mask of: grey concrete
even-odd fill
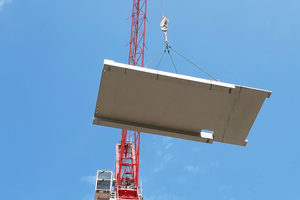
[[[192,77],[138,67],[128,65],[114,62],[106,59],[104,63],[99,91],[94,116],[93,124],[137,131],[179,138],[208,143],[215,141],[244,146],[247,144],[247,136],[265,99],[271,96],[271,92],[257,89]],[[208,130],[213,131],[213,135],[203,131]]]

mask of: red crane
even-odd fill
[[[122,136],[121,143],[116,144],[116,153],[115,176],[115,190],[117,199],[121,200],[126,199],[135,199],[137,200],[143,198],[139,194],[139,165],[140,143],[140,132],[135,132],[131,133],[127,130],[122,130]],[[133,4],[131,20],[131,29],[130,42],[129,59],[128,64],[143,67],[144,65],[145,32],[146,24],[146,20],[147,0],[133,0]]]
[[[122,130],[122,137],[121,142],[116,145],[115,177],[113,181],[112,171],[106,170],[98,170],[96,183],[95,200],[141,200],[143,199],[139,185],[139,165],[140,143],[140,132]],[[129,59],[128,64],[143,67],[144,65],[145,32],[146,24],[146,20],[147,0],[133,0],[133,6],[131,20],[132,18],[131,29],[130,42]]]

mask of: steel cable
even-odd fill
[[[165,47],[158,53],[159,54],[155,56],[145,68],[147,68],[159,55],[167,48]]]
[[[168,53],[170,57],[176,72],[178,75],[178,72],[172,57],[170,51],[168,51]]]
[[[171,49],[179,55],[185,59],[193,65],[199,69],[210,77],[216,81],[220,81],[219,80],[215,78],[208,73],[204,70],[188,59],[184,56],[182,55],[170,46],[168,47]]]

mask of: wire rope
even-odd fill
[[[161,57],[157,66],[156,69],[157,70],[165,54],[166,50],[165,50]]]
[[[155,56],[145,68],[146,68],[151,64],[152,64],[153,61],[167,48],[165,47]]]
[[[178,75],[178,72],[173,59],[169,50],[168,53],[170,57],[176,72]]]
[[[170,46],[168,47],[171,49],[176,53],[185,59],[193,65],[199,69],[210,77],[216,81],[220,81],[219,80],[215,78],[208,73],[204,70],[191,61],[181,54],[174,49]]]
[[[157,70],[163,58],[165,53],[166,53],[167,50],[168,52],[168,53],[172,62],[174,68],[177,74],[178,74],[178,71],[176,67],[175,63],[171,54],[169,50],[170,49],[172,50],[180,56],[182,57],[197,68],[216,81],[220,82],[219,81],[219,80],[214,77],[200,67],[190,60],[181,54],[170,46],[165,46],[150,62],[145,68],[148,68],[150,64],[151,65],[154,60],[156,60],[159,55],[164,51],[163,55],[162,55],[156,68],[156,70]]]
[[[163,0],[161,0],[161,6],[162,12],[162,16],[164,16],[163,4]]]

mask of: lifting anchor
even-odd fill
[[[168,28],[169,20],[167,17],[162,16],[162,20],[160,24],[161,29],[164,33],[165,37],[165,41],[167,47],[168,45],[167,32]]]

